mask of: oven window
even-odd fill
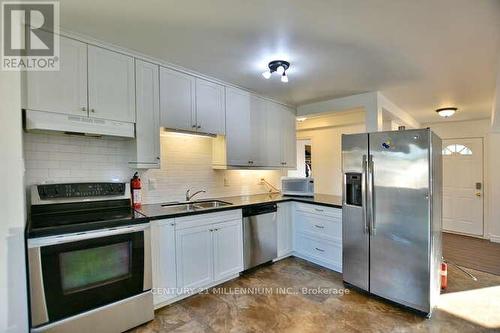
[[[134,296],[145,291],[144,286],[144,274],[145,256],[144,231],[87,239],[41,247],[41,259],[44,289],[49,320],[51,322],[68,317]]]
[[[65,252],[59,254],[60,268],[60,273],[62,285],[62,290],[65,295],[112,283],[129,278],[131,274],[131,264],[132,260],[131,241],[111,245],[103,246],[80,250]]]

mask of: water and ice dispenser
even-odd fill
[[[346,173],[346,179],[345,200],[347,205],[358,206],[362,207],[362,173]]]

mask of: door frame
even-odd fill
[[[486,217],[486,204],[489,199],[484,197],[489,193],[489,188],[487,182],[488,177],[486,168],[485,167],[486,155],[485,144],[485,137],[477,136],[471,137],[447,137],[441,138],[443,142],[449,140],[460,140],[479,139],[481,140],[482,158],[482,178],[481,180],[483,185],[482,196],[483,194],[482,211],[482,221],[483,231],[482,235],[474,235],[452,231],[441,231],[443,232],[477,238],[490,240],[489,237],[488,226]],[[444,174],[444,167],[443,172]]]

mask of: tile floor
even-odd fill
[[[299,291],[303,288],[315,288],[319,287],[331,290],[344,290],[341,274],[323,268],[297,258],[289,258],[226,283],[207,293],[196,295],[156,311],[154,320],[131,331],[135,333],[164,332],[485,332],[500,331],[500,276],[476,271],[472,271],[478,278],[477,282],[470,279],[453,267],[449,271],[449,287],[446,294],[440,296],[440,306],[435,311],[431,319],[426,319],[413,313],[353,290],[343,295],[305,294],[301,293],[291,294],[283,291]],[[255,288],[256,294],[250,295],[236,295],[237,288]],[[221,288],[234,293],[220,294]],[[262,288],[272,288],[273,293],[267,293]]]

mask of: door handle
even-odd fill
[[[368,196],[369,200],[368,200],[370,227],[371,235],[375,235],[376,231],[376,219],[374,211],[374,204],[375,200],[374,189],[374,166],[373,155],[369,155],[367,164],[368,172]]]
[[[365,233],[369,233],[369,227],[367,209],[367,204],[366,195],[367,197],[366,189],[367,175],[366,177],[367,171],[367,156],[363,155],[362,163],[361,188],[362,186],[361,192],[362,190],[362,214],[364,225],[364,231]]]

